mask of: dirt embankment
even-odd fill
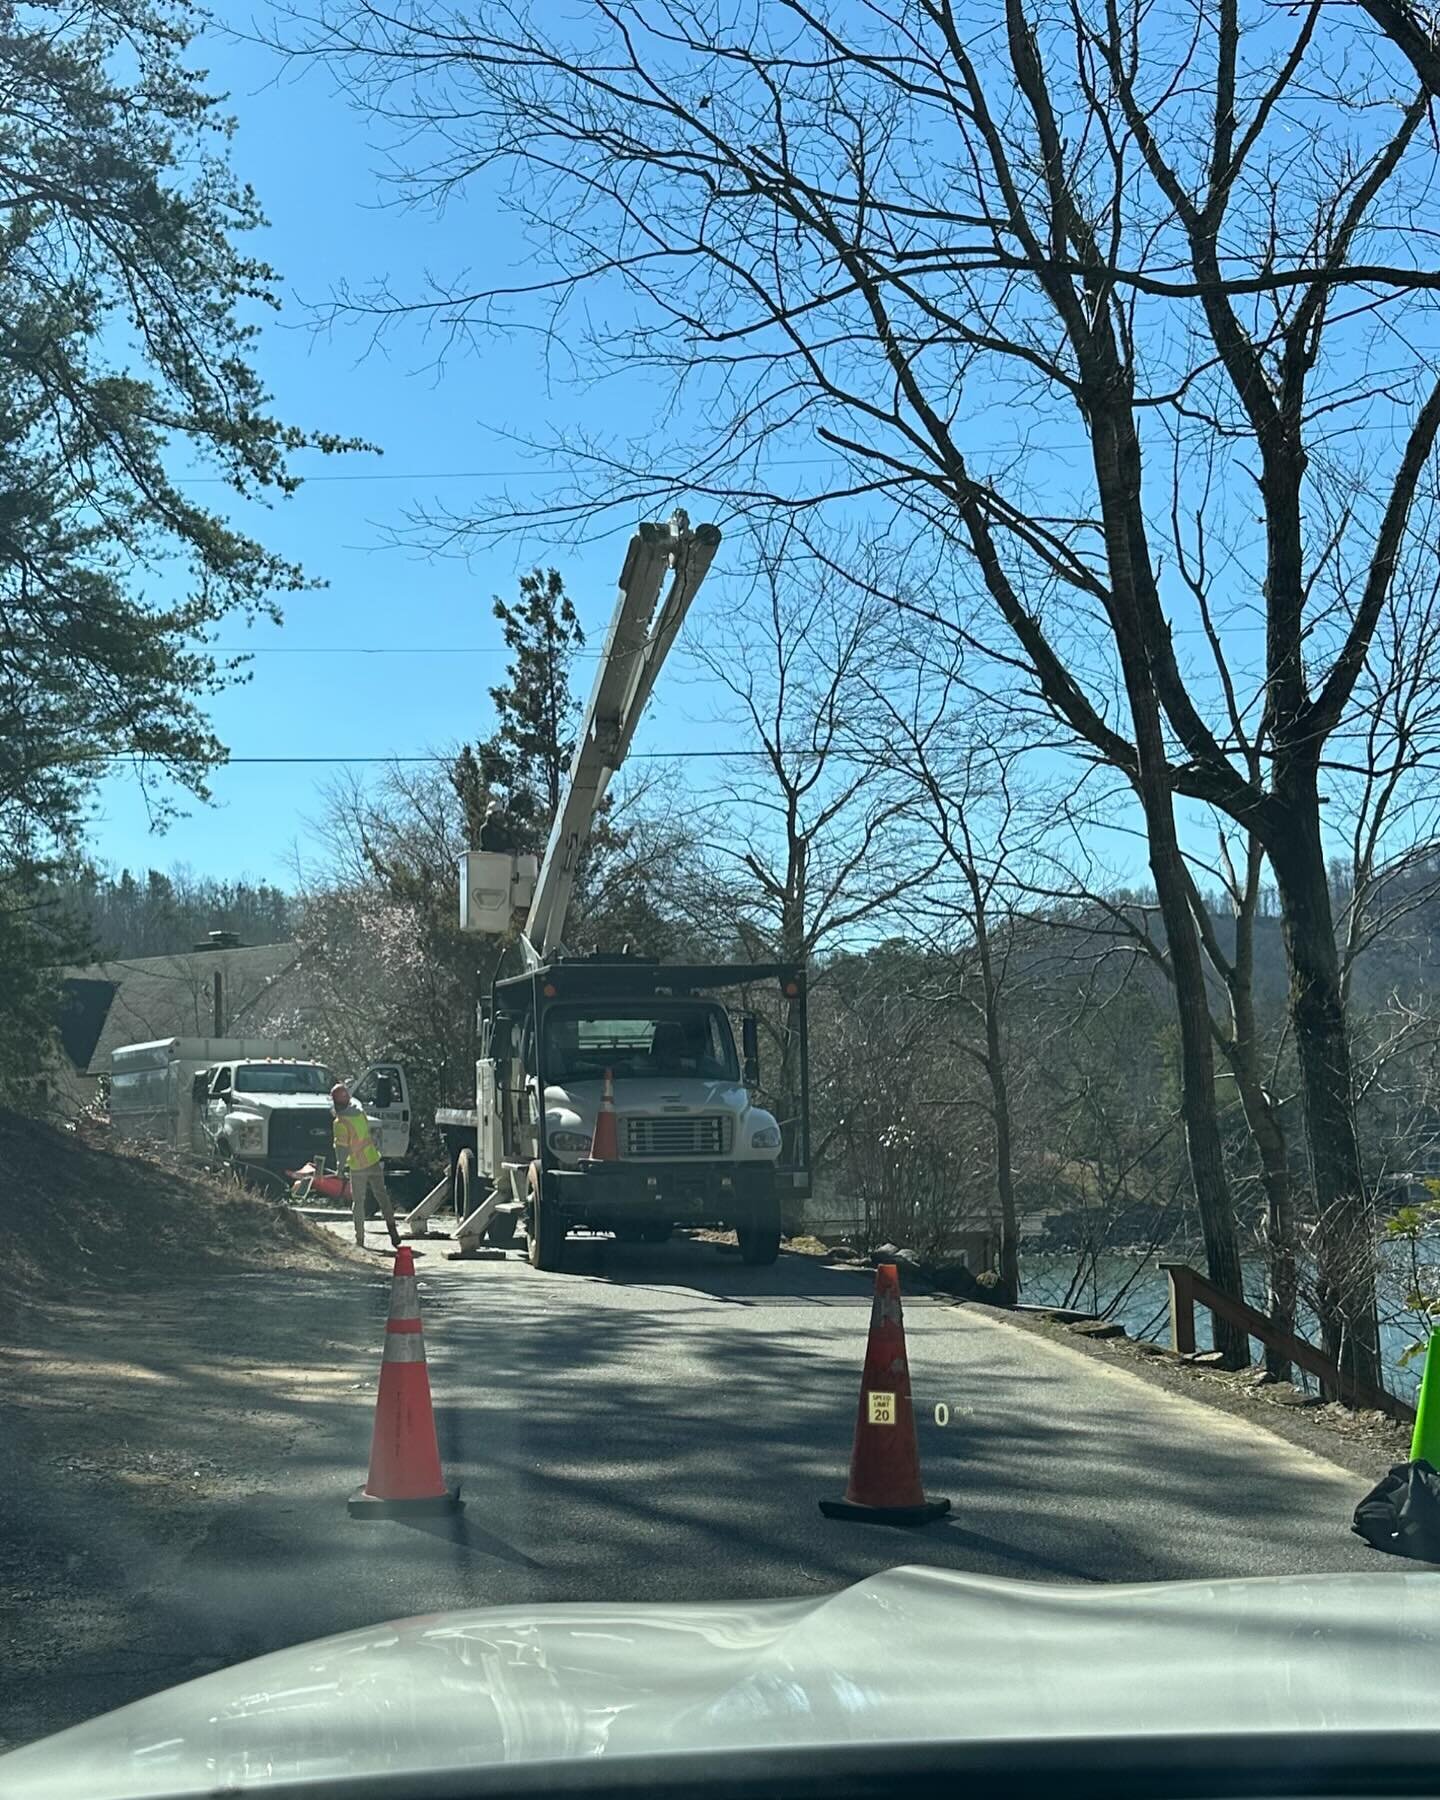
[[[74,1297],[85,1290],[143,1287],[147,1281],[221,1269],[319,1269],[347,1256],[343,1246],[276,1201],[134,1147],[109,1144],[99,1127],[58,1128],[0,1109],[0,1335],[20,1302]]]

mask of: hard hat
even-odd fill
[[[349,1090],[344,1083],[336,1083],[330,1091],[330,1097],[334,1105],[338,1108],[349,1106],[351,1098]]]

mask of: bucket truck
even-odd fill
[[[609,1231],[624,1241],[662,1242],[678,1226],[735,1229],[745,1263],[773,1264],[780,1245],[782,1202],[809,1193],[805,969],[789,964],[666,964],[630,953],[571,956],[562,941],[578,866],[612,777],[621,768],[655,681],[718,548],[721,532],[677,513],[669,525],[643,524],[629,544],[612,621],[544,857],[469,850],[459,865],[461,924],[466,931],[512,938],[521,912],[520,971],[494,980],[479,1008],[480,1049],[473,1106],[440,1109],[435,1118],[449,1154],[449,1175],[410,1217],[423,1232],[423,1217],[450,1198],[460,1221],[454,1235],[462,1252],[510,1241],[523,1220],[532,1266],[554,1270],[571,1230]],[[784,1025],[793,1115],[782,1119],[760,1105],[758,1016],[744,1008],[769,989]],[[731,1006],[741,1009],[738,1049]]]

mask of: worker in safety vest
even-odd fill
[[[338,1082],[330,1091],[334,1114],[333,1138],[337,1157],[337,1171],[343,1174],[348,1164],[351,1187],[353,1220],[356,1244],[363,1248],[368,1200],[373,1198],[383,1215],[392,1244],[398,1247],[400,1243],[393,1206],[385,1184],[381,1156],[363,1108],[352,1101],[348,1088]]]

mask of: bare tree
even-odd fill
[[[925,894],[915,896],[907,908],[910,933],[922,932],[930,941],[940,977],[936,1003],[971,1013],[978,1023],[978,1041],[967,1033],[959,1041],[986,1077],[992,1172],[1000,1224],[999,1278],[1002,1296],[1013,1305],[1021,1290],[1021,1276],[1014,1159],[1016,1133],[1006,1015],[1013,954],[1026,924],[1018,915],[1012,862],[1025,854],[1025,838],[1037,829],[1033,811],[1026,817],[1017,800],[1017,766],[1026,749],[1007,715],[975,694],[951,645],[942,641],[939,660],[902,641],[895,643],[879,681],[867,681],[868,705],[851,728],[858,752],[885,781],[898,774],[911,792],[909,807],[920,829],[933,837],[941,859]]]
[[[550,335],[585,367],[672,383],[671,425],[637,446],[577,438],[550,445],[579,476],[574,496],[538,510],[556,527],[689,491],[723,498],[735,513],[807,520],[823,502],[943,545],[951,578],[986,594],[1000,635],[981,646],[1092,755],[1125,772],[1144,814],[1150,866],[1176,979],[1185,1125],[1193,1182],[1212,1218],[1231,1204],[1214,1114],[1212,1025],[1201,1004],[1205,966],[1176,829],[1175,795],[1214,805],[1262,843],[1280,892],[1309,1155],[1322,1227],[1322,1330],[1327,1349],[1364,1379],[1378,1375],[1371,1261],[1374,1218],[1359,1158],[1351,1061],[1319,809],[1327,745],[1351,707],[1440,422],[1440,389],[1426,351],[1428,272],[1415,266],[1406,202],[1426,191],[1437,152],[1420,131],[1425,100],[1394,91],[1386,66],[1352,71],[1320,0],[1247,23],[1234,0],[1193,6],[1190,31],[1130,0],[1009,0],[980,38],[947,0],[880,0],[859,9],[745,0],[722,18],[686,0],[607,0],[567,31],[551,6],[499,0],[478,17],[392,14],[365,0],[322,0],[318,25],[296,35],[347,73],[361,101],[407,134],[410,197],[507,175],[504,195],[549,247],[551,262],[515,288],[455,283],[426,300],[381,293],[358,303],[379,327],[420,307],[453,344],[498,328],[516,295],[557,309]],[[1262,516],[1231,561],[1231,602],[1264,618],[1260,665],[1239,668],[1218,631],[1208,674],[1178,650],[1143,448],[1157,433],[1223,447],[1225,489],[1237,516],[1256,480]],[[634,327],[584,326],[576,301],[588,285],[629,288]],[[447,531],[512,530],[538,516],[508,500],[489,517],[431,521]],[[830,460],[814,480],[795,481],[778,453],[797,444]],[[1383,431],[1361,454],[1351,427],[1378,407]],[[1079,461],[1064,455],[1066,427],[1080,432]]]
[[[818,965],[828,952],[875,932],[938,866],[939,855],[917,846],[904,791],[875,781],[869,762],[851,751],[853,720],[889,644],[888,620],[874,602],[856,598],[796,541],[783,535],[762,545],[749,594],[730,594],[720,627],[695,639],[691,653],[732,700],[730,725],[755,752],[721,773],[700,812],[705,824],[701,851],[708,875],[690,886],[707,930],[725,929],[750,957]],[[780,1086],[787,1119],[796,1116],[798,1026],[792,1010],[771,1026],[781,1057]]]

